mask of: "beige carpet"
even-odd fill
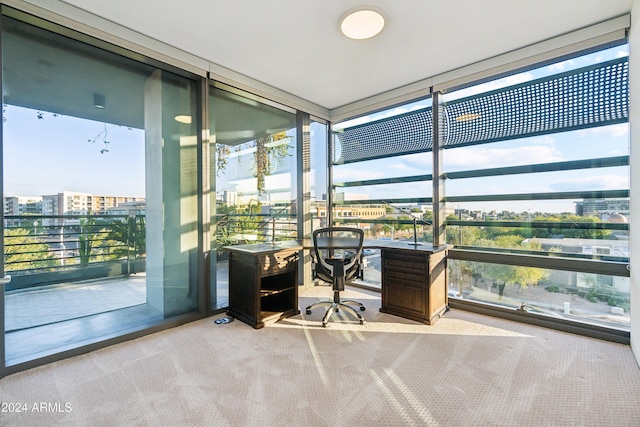
[[[457,310],[450,311],[432,327],[378,312],[380,302],[378,294],[348,289],[347,296],[358,298],[367,305],[364,327],[346,318],[321,328],[322,308],[308,317],[304,313],[258,331],[238,321],[217,326],[211,318],[0,379],[0,400],[6,410],[8,404],[23,403],[24,413],[0,412],[0,425],[13,426],[137,426],[483,426],[640,426],[640,371],[628,346],[582,337]],[[331,292],[323,287],[304,292],[300,300],[301,308]]]

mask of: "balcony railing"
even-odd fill
[[[118,215],[4,215],[4,259],[5,273],[12,275],[12,282],[6,286],[7,290],[88,278],[127,274],[144,269],[145,245],[145,215],[130,216]]]

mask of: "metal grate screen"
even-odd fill
[[[628,121],[628,58],[624,57],[592,66],[449,102],[443,108],[443,130],[444,148],[485,143],[619,123]],[[429,108],[345,129],[336,134],[339,144],[336,155],[337,163],[347,163],[386,157],[430,151],[432,146],[431,108]]]
[[[337,163],[347,163],[365,160],[429,151],[432,146],[432,120],[431,108],[417,110],[401,115],[345,129],[343,133],[337,133],[339,144],[337,148],[338,151],[334,157]]]

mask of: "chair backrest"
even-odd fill
[[[364,239],[364,233],[361,229],[346,227],[331,227],[327,228],[318,229],[313,232],[314,254],[314,262],[315,264],[314,275],[322,280],[329,282],[334,282],[334,266],[337,259],[342,260],[342,265],[339,269],[344,271],[344,279],[346,284],[361,276],[362,270],[362,254]]]

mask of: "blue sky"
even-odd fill
[[[4,196],[36,196],[61,192],[65,190],[101,195],[111,195],[145,197],[144,131],[134,129],[44,112],[40,120],[35,110],[5,105],[4,143]],[[104,132],[106,126],[109,152],[100,153],[105,146],[101,137],[95,142],[88,142]]]
[[[615,125],[467,147],[443,150],[443,165],[446,172],[564,161],[625,155],[629,155],[629,124]],[[446,195],[500,194],[572,191],[615,190],[629,188],[629,172],[627,167],[622,167],[514,176],[446,181]],[[425,153],[339,166],[334,169],[334,181],[338,182],[429,174],[432,170],[430,153]],[[628,55],[626,45],[561,62],[465,89],[445,95],[444,100],[448,101],[528,81],[549,75]],[[343,191],[354,198],[426,197],[431,195],[431,183],[348,188]],[[475,210],[502,210],[556,212],[573,212],[575,204],[572,200],[555,201],[513,202],[491,202],[463,204],[459,206]],[[430,106],[430,99],[339,124],[338,127],[346,127]]]
[[[66,190],[96,194],[145,197],[144,131],[44,112],[39,119],[37,111],[5,105],[4,146],[4,194],[22,196],[53,194]],[[625,155],[629,153],[628,124],[617,125],[454,149],[444,151],[444,171],[466,170]],[[519,176],[447,181],[447,194],[452,195],[623,189],[629,188],[628,168],[608,168],[595,170],[559,172]],[[334,167],[334,182],[418,175],[431,173],[431,153],[425,153]],[[626,45],[507,77],[446,95],[446,101],[531,80],[544,76],[627,55]],[[353,197],[386,198],[431,196],[431,183],[353,188],[343,190]],[[462,207],[481,210],[508,210],[560,212],[575,210],[571,200],[547,202],[514,202],[471,204]],[[430,105],[430,99],[339,124],[347,126],[398,114]],[[287,172],[296,160],[292,155],[280,174],[267,178],[267,186],[285,188],[292,185],[292,176]],[[224,185],[239,166],[244,179],[251,162],[244,160],[240,166],[233,163],[238,159],[230,159],[226,177],[218,182]],[[92,143],[106,128],[109,152],[100,152],[105,146],[101,138]],[[314,155],[324,157],[323,150],[314,150]],[[253,181],[242,179],[244,188]],[[314,146],[323,145],[324,136]],[[314,166],[325,160],[314,159]]]

